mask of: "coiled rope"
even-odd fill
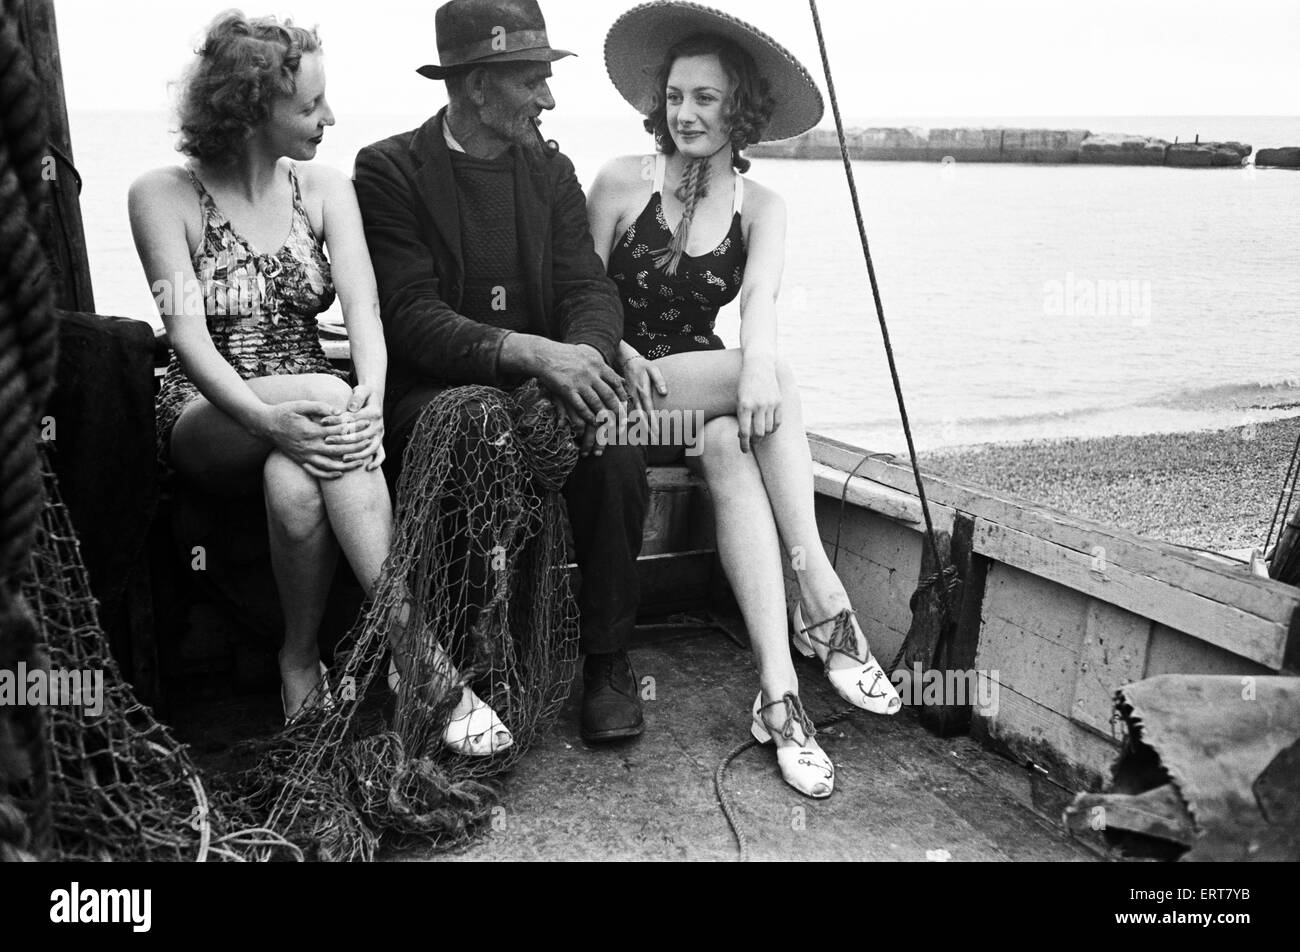
[[[20,577],[26,570],[44,500],[34,431],[54,382],[57,330],[52,318],[49,268],[41,247],[45,185],[41,172],[46,139],[43,103],[30,55],[17,32],[18,0],[2,0],[0,23],[0,667],[24,663],[39,668],[36,625],[19,591]],[[44,713],[39,706],[16,706],[0,712],[0,764],[14,773],[0,776],[0,856],[13,859],[39,856],[48,845],[51,825],[48,770],[44,754]]]

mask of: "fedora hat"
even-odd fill
[[[496,62],[532,61],[551,62],[574,54],[568,51],[550,48],[544,19],[537,0],[451,0],[436,9],[435,32],[440,64],[420,66],[416,71],[429,79],[441,80],[461,68]]]
[[[809,73],[793,55],[770,36],[736,17],[700,4],[678,0],[657,0],[633,8],[616,20],[605,39],[605,61],[610,79],[626,100],[643,115],[650,115],[660,90],[655,89],[656,74],[669,50],[684,39],[699,34],[717,35],[735,43],[753,58],[760,76],[766,79],[777,104],[759,142],[791,138],[817,125],[824,112],[823,96]]]

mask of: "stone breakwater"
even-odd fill
[[[1237,142],[1210,142],[1172,143],[1154,137],[1109,133],[1094,133],[1083,129],[1063,130],[998,128],[956,128],[924,129],[911,127],[852,129],[845,134],[851,158],[863,160],[989,162],[1015,162],[1061,164],[1159,165],[1191,168],[1206,167],[1240,167],[1253,150],[1250,145]],[[837,134],[832,130],[816,129],[792,139],[752,146],[746,153],[751,156],[797,159],[840,159]]]
[[[1256,165],[1283,168],[1300,169],[1300,147],[1282,147],[1284,148],[1262,149],[1256,154]]]

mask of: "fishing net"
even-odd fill
[[[39,634],[38,673],[27,672],[24,702],[43,704],[51,827],[48,847],[53,857],[65,860],[242,860],[270,853],[298,857],[300,851],[270,831],[249,825],[250,817],[227,811],[210,798],[204,782],[186,750],[137,698],[119,672],[102,629],[68,510],[61,501],[47,455],[42,453],[44,499],[22,596],[37,620]]]
[[[231,791],[240,801],[266,811],[266,823],[320,860],[370,860],[381,844],[447,849],[466,844],[490,822],[500,794],[499,780],[555,718],[566,697],[577,659],[577,612],[567,567],[566,511],[559,491],[578,458],[569,426],[534,381],[510,392],[480,386],[445,390],[422,411],[406,448],[398,489],[394,543],[372,598],[337,652],[328,680],[329,697],[308,698],[306,713],[260,749]],[[491,757],[473,757],[452,751],[441,740],[467,684],[497,712],[513,737],[513,745]]]

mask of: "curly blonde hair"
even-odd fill
[[[196,58],[181,79],[177,110],[179,125],[178,151],[207,163],[224,166],[236,158],[258,124],[266,120],[276,99],[296,94],[296,77],[303,55],[322,48],[316,29],[300,28],[287,19],[282,23],[272,16],[251,19],[235,8],[218,15],[210,24]]]

